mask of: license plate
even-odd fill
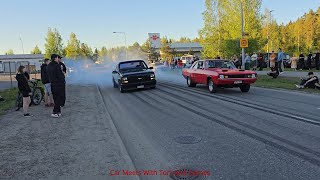
[[[234,84],[241,84],[243,82],[241,81],[234,81]]]
[[[137,89],[144,88],[144,85],[140,85],[136,87],[139,88]]]

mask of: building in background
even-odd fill
[[[29,71],[30,73],[39,72],[41,68],[40,68],[44,58],[44,55],[42,54],[19,54],[15,55],[0,55],[0,73],[16,73],[18,67],[21,65],[25,66],[28,72]]]
[[[174,53],[174,55],[183,55],[187,54],[197,56],[197,57],[201,57],[201,55],[202,47],[200,43],[195,42],[191,42],[189,43],[172,43],[171,42],[170,47]]]

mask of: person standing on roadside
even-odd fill
[[[59,64],[61,68],[61,69],[65,76],[67,75],[67,69],[65,65],[61,60]],[[64,107],[66,98],[66,96],[65,98],[66,92],[63,93],[64,97],[63,96],[64,101],[62,103],[61,107]],[[64,89],[65,91],[67,90],[65,89]]]
[[[278,69],[280,75],[281,73],[282,75],[283,71],[282,67],[284,58],[284,53],[283,53],[281,48],[279,48],[278,55],[278,59],[277,57],[278,63]]]
[[[45,107],[55,106],[54,105],[53,98],[51,88],[51,84],[50,84],[48,75],[47,71],[47,67],[50,61],[48,60],[50,59],[44,59],[44,62],[41,67],[41,80],[44,86],[45,96],[44,98],[45,102]]]
[[[254,51],[251,57],[251,59],[253,66],[253,70],[256,71],[257,69],[257,62],[258,56]]]
[[[257,60],[258,60],[259,71],[263,71],[263,67],[264,63],[263,58],[263,54],[260,52],[259,52]]]
[[[29,86],[27,77],[25,75],[25,67],[20,65],[17,71],[16,79],[18,83],[18,88],[23,97],[23,107],[24,117],[32,117],[29,112],[29,106],[31,102],[30,96],[32,95],[31,90]]]
[[[319,69],[320,63],[319,65],[320,61],[320,54],[319,50],[318,50],[315,57],[315,62],[316,70],[320,70]]]
[[[54,101],[55,104],[54,105],[53,114],[52,112],[51,116],[57,118],[61,116],[61,106],[63,106],[65,101],[65,76],[62,69],[60,64],[61,60],[62,57],[56,54],[52,54],[51,57],[51,62],[48,64],[47,71],[49,79],[49,81],[51,84],[51,88]]]
[[[311,51],[308,55],[307,60],[307,66],[310,71],[312,68],[311,63],[312,65],[311,61],[312,63],[312,54]]]
[[[275,67],[277,70],[276,56],[276,54],[274,52],[273,50],[270,56],[269,63],[270,61],[270,68],[273,67]]]
[[[298,59],[294,54],[293,56],[290,60],[291,68],[294,72],[295,71],[297,70],[297,63]]]
[[[304,63],[305,58],[303,53],[302,52],[299,56],[299,69],[302,70],[305,68],[305,61]]]

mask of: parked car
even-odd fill
[[[236,68],[232,61],[226,60],[214,60],[208,59],[210,60],[200,60],[195,62],[191,67],[187,69],[183,69],[182,74],[187,81],[187,85],[190,87],[194,87],[198,84],[208,85],[209,92],[215,93],[218,87],[231,88],[235,87],[239,87],[242,92],[248,92],[250,89],[250,85],[257,80],[257,76],[256,72],[248,70],[240,70]]]
[[[155,73],[152,71],[153,67],[148,67],[146,63],[142,60],[132,60],[130,61],[124,61],[120,62],[116,65],[115,69],[112,73],[112,79],[114,88],[119,88],[120,92],[122,93],[128,90],[139,89],[150,88],[152,89],[156,87],[156,82]]]

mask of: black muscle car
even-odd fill
[[[132,61],[127,61],[119,62],[116,66],[115,70],[112,72],[112,76],[113,84],[114,88],[119,88],[119,89],[121,93],[127,90],[140,89],[150,88],[152,89],[156,87],[156,81],[154,72],[152,71],[153,67],[148,67],[146,63],[142,60],[130,60]]]

